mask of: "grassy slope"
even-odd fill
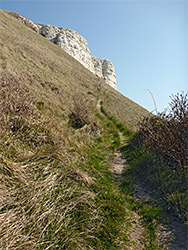
[[[113,121],[98,113],[96,107],[98,99],[103,99],[104,109],[127,125],[133,128],[142,116],[148,112],[104,83],[99,92],[97,88],[99,78],[95,76],[57,46],[22,24],[12,16],[1,10],[1,28],[0,32],[1,56],[1,71],[6,75],[0,93],[0,110],[2,115],[0,121],[0,162],[1,166],[0,175],[0,226],[0,247],[6,249],[123,249],[129,242],[127,232],[128,225],[124,225],[125,229],[122,235],[122,226],[129,216],[125,210],[127,205],[123,195],[119,193],[112,180],[108,168],[110,167],[109,158],[119,145],[119,139],[117,127]],[[73,129],[69,124],[69,115],[73,105],[73,97],[75,92],[82,94],[86,110],[89,112],[89,123],[81,129]]]
[[[22,84],[26,85],[33,93],[37,101],[41,101],[44,102],[46,108],[55,111],[60,115],[66,115],[69,107],[72,102],[72,96],[75,91],[80,91],[87,100],[93,103],[94,108],[98,97],[103,100],[103,104],[112,115],[125,122],[130,126],[134,126],[142,116],[147,114],[147,111],[124,96],[109,86],[102,80],[95,76],[78,62],[67,54],[59,47],[33,31],[19,22],[19,21],[5,12],[1,10],[1,38],[0,42],[2,47],[1,52],[2,67],[10,73],[20,77],[22,81]],[[99,80],[103,83],[100,91],[97,91],[97,87]]]

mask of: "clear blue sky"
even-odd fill
[[[100,58],[105,58],[110,60],[114,63],[116,71],[118,90],[123,94],[136,102],[151,111],[155,108],[150,94],[146,89],[151,91],[155,99],[159,111],[163,111],[167,106],[170,100],[169,96],[181,91],[188,92],[188,0],[149,0],[125,1],[127,0],[115,1],[99,0],[93,1],[89,0],[81,1],[65,1],[61,0],[57,1],[38,1],[34,0],[26,1],[17,1],[1,0],[1,9],[13,11],[23,15],[37,23],[50,24],[75,30],[87,39],[91,53]]]

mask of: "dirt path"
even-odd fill
[[[112,167],[110,171],[112,172],[116,183],[119,184],[123,183],[122,182],[123,174],[123,172],[127,166],[127,162],[125,158],[122,153],[121,148],[122,145],[123,147],[126,143],[126,140],[124,136],[121,132],[119,132],[120,142],[121,142],[120,149],[118,149],[118,151],[114,153],[114,157],[112,163]]]
[[[96,107],[99,112],[102,112],[101,108],[102,110],[102,100],[99,99],[97,103]]]
[[[157,241],[159,244],[163,245],[165,250],[188,250],[188,232],[185,227],[177,216],[173,215],[172,214],[170,221],[166,224],[158,224],[156,229]],[[156,195],[150,190],[148,189],[147,184],[142,181],[138,180],[137,180],[135,184],[135,196],[142,201],[150,201],[151,204],[157,203]]]
[[[120,185],[122,182],[122,178],[123,178],[122,174],[126,165],[126,161],[123,157],[121,152],[119,151],[118,151],[114,154],[114,158],[112,164],[112,168],[110,170],[113,174],[113,176],[115,180],[116,184]]]
[[[131,225],[128,230],[128,232],[126,228],[126,234],[128,234],[130,244],[126,245],[122,245],[122,250],[124,249],[129,250],[139,250],[144,249],[143,240],[144,239],[143,234],[145,229],[144,228],[141,222],[141,218],[136,212],[132,211],[126,209],[126,212],[130,215],[128,219]],[[114,157],[112,163],[112,167],[110,171],[113,175],[114,180],[118,187],[119,186],[120,186],[123,180],[123,173],[127,166],[127,162],[122,153],[120,149],[114,154]],[[125,138],[121,132],[119,132],[120,139],[122,147],[124,144],[125,146],[126,141]],[[124,227],[125,226],[122,226],[122,231]]]
[[[156,234],[157,238],[156,241],[159,245],[163,245],[164,250],[188,250],[188,233],[178,218],[174,216],[168,224],[157,224]],[[132,211],[129,211],[130,216],[129,221],[131,225],[128,231],[129,238],[130,244],[126,246],[122,245],[122,249],[133,250],[151,250],[149,249],[145,249],[143,242],[144,238],[143,234],[145,229],[141,222],[141,217],[136,213]],[[127,166],[128,168],[127,162],[122,153],[120,148],[115,154],[112,162],[112,166],[110,170],[112,172],[114,180],[118,187],[120,186],[123,180],[123,173]],[[156,203],[155,197],[152,193],[147,187],[147,186],[143,181],[137,180],[135,184],[135,197],[142,202],[148,201],[152,204]],[[126,143],[126,139],[123,134],[119,132],[120,139],[122,148]],[[102,100],[98,100],[97,107],[98,111],[102,113]]]
[[[164,245],[164,250],[188,250],[188,233],[180,221],[178,217],[172,217],[171,221],[167,224],[157,224],[156,234],[157,238],[156,242],[160,245]],[[132,212],[132,218],[130,218],[131,226],[129,230],[129,236],[130,240],[134,244],[131,246],[126,246],[126,249],[135,250],[140,249],[138,250],[144,249],[143,244],[142,246],[144,229],[140,220],[140,216],[134,212]],[[123,173],[127,166],[127,163],[120,149],[114,154],[114,158],[112,163],[112,167],[110,171],[113,173],[114,181],[119,187],[123,180]],[[147,187],[145,183],[139,180],[137,180],[135,184],[135,197],[137,198],[142,202],[148,201],[152,204],[156,203],[155,196]],[[119,133],[122,146],[126,143],[125,139],[122,133]]]

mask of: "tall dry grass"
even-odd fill
[[[61,137],[61,133],[54,135],[54,127],[56,124],[45,117],[38,111],[28,93],[20,87],[18,80],[11,76],[5,75],[1,78],[0,93],[0,109],[1,113],[0,124],[0,230],[0,248],[5,250],[56,249],[88,249],[87,246],[91,245],[90,249],[94,249],[95,234],[101,224],[101,219],[98,213],[95,198],[95,194],[90,190],[90,186],[94,181],[88,174],[79,168],[76,168],[76,162],[73,156],[68,153],[63,147]]]

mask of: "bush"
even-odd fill
[[[171,103],[169,104],[170,108],[169,108],[168,112],[159,113],[157,116],[151,116],[146,118],[145,117],[140,126],[139,135],[140,140],[145,146],[153,151],[161,158],[162,158],[171,169],[177,169],[179,168],[186,169],[188,165],[188,100],[187,95],[182,93],[171,97]]]
[[[77,93],[73,96],[73,106],[72,111],[69,117],[70,118],[69,122],[73,128],[80,128],[84,126],[85,125],[90,123],[89,110],[87,106],[86,102],[83,98],[81,94]]]
[[[140,126],[139,131],[133,141],[132,146],[134,146],[134,151],[135,155],[131,157],[132,163],[136,168],[139,175],[142,180],[144,179],[147,184],[154,190],[158,190],[157,193],[170,210],[177,212],[175,213],[182,218],[185,224],[187,224],[188,206],[188,193],[187,189],[188,183],[187,177],[188,155],[188,95],[182,93],[171,97],[171,101],[169,105],[169,108],[166,112],[160,113],[156,116],[153,115],[149,117],[144,118]]]

